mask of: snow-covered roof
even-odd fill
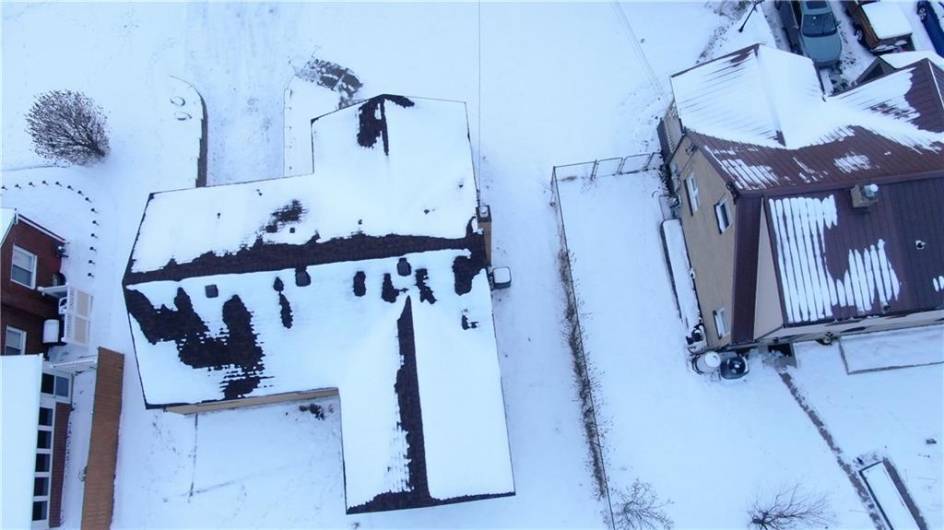
[[[679,117],[684,128],[704,150],[719,172],[741,192],[859,178],[868,170],[880,175],[934,170],[944,166],[944,105],[939,87],[943,71],[929,61],[922,61],[834,96],[823,97],[812,62],[799,56],[760,45],[755,45],[678,74],[672,80]]]
[[[808,58],[760,45],[754,45],[674,75],[671,80],[679,117],[686,128],[734,141],[762,145],[781,145],[803,133],[805,107],[823,97],[812,61]]]
[[[896,1],[877,1],[862,5],[862,8],[868,19],[878,39],[882,40],[909,35],[912,31],[910,24]]]
[[[0,459],[2,471],[2,503],[0,507],[0,528],[30,528],[32,519],[32,499],[38,418],[43,359],[37,355],[0,356],[0,377],[2,381],[0,388],[0,431]]]
[[[152,407],[230,400],[316,390],[335,390],[340,396],[346,500],[349,513],[426,506],[514,493],[488,279],[484,259],[484,238],[474,219],[477,205],[464,107],[461,103],[381,96],[315,120],[315,175],[154,194],[148,203],[125,279],[125,294],[146,402]]]
[[[315,176],[292,177],[193,190],[187,193],[157,193],[152,197],[140,229],[139,241],[166,239],[165,234],[172,233],[175,237],[158,244],[135,245],[131,271],[141,272],[159,269],[173,260],[176,264],[185,264],[208,252],[218,256],[236,252],[254,244],[303,244],[316,239],[320,243],[355,235],[382,236],[393,234],[461,238],[475,210],[476,192],[470,156],[465,105],[457,102],[412,98],[406,108],[397,103],[399,96],[378,96],[358,106],[317,118],[313,123]]]
[[[899,69],[904,68],[922,60],[927,59],[940,68],[944,69],[944,58],[929,50],[918,50],[914,51],[905,51],[881,55],[879,59],[885,62],[894,68]]]
[[[5,240],[10,229],[16,220],[16,210],[12,208],[0,208],[0,240]]]
[[[944,272],[944,215],[939,206],[944,197],[944,178],[929,178],[878,185],[878,201],[865,209],[853,207],[850,190],[838,190],[767,199],[768,225],[782,297],[785,322],[794,324],[931,310],[944,304],[944,292],[934,289],[934,279]]]

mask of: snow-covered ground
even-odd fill
[[[944,524],[944,456],[941,449],[944,438],[944,367],[940,364],[854,374],[846,374],[838,343],[825,347],[815,343],[803,343],[796,346],[797,367],[789,372],[808,403],[827,425],[845,461],[852,463],[861,456],[867,464],[870,457],[887,458],[896,466],[904,483],[930,528],[941,528]],[[944,341],[929,343],[925,336],[934,328],[917,328],[897,333],[901,342],[914,348],[933,347],[944,350]],[[883,333],[859,339],[873,341],[876,349],[885,347]],[[937,327],[938,338],[942,331]]]
[[[69,278],[84,278],[96,298],[93,343],[127,353],[114,520],[116,527],[298,526],[431,527],[601,527],[606,504],[595,497],[573,380],[572,361],[561,331],[564,306],[556,259],[559,248],[548,180],[553,165],[657,149],[654,125],[669,103],[668,76],[697,62],[757,41],[774,41],[762,13],[754,14],[744,33],[734,31],[741,20],[730,4],[632,2],[620,4],[193,4],[2,4],[3,206],[21,207],[82,248],[97,247],[94,266],[76,258],[67,268]],[[320,402],[325,420],[290,404],[185,417],[145,410],[119,283],[148,192],[193,186],[198,120],[174,121],[167,75],[176,75],[196,85],[208,111],[209,181],[217,184],[283,175],[283,90],[312,53],[352,69],[366,85],[361,94],[395,93],[467,101],[474,161],[484,203],[491,204],[494,221],[494,263],[514,269],[514,287],[493,297],[516,491],[515,497],[426,509],[353,516],[344,515],[337,401]],[[667,509],[679,527],[741,527],[754,492],[778,486],[771,476],[831,492],[840,523],[868,527],[868,518],[826,447],[770,369],[756,363],[748,379],[727,386],[693,376],[685,365],[683,340],[659,244],[655,178],[639,175],[612,181],[616,194],[599,198],[610,214],[601,226],[603,209],[564,205],[586,227],[599,226],[582,244],[602,242],[623,254],[578,260],[578,266],[607,267],[580,277],[591,352],[605,397],[601,413],[609,425],[606,454],[616,490],[639,477],[675,503]],[[106,163],[88,170],[18,169],[42,163],[31,152],[23,118],[35,94],[54,88],[80,89],[104,107],[111,127],[112,152]],[[79,214],[85,201],[50,187],[32,189],[28,181],[70,181],[95,200],[99,226]],[[938,466],[920,468],[933,487],[915,497],[927,504],[940,489],[940,448],[927,446]],[[66,524],[77,525],[79,505],[69,492],[81,469],[67,468]],[[815,400],[820,383],[797,375],[798,384]],[[612,311],[612,296],[622,294],[618,313]],[[892,455],[903,468],[909,456]]]
[[[871,523],[849,482],[837,466],[830,451],[772,369],[755,360],[746,378],[728,383],[695,375],[687,365],[686,332],[678,317],[660,238],[659,177],[652,172],[599,178],[593,182],[574,180],[560,183],[561,205],[570,248],[587,354],[596,375],[599,416],[605,432],[606,461],[612,490],[619,492],[636,478],[651,483],[658,495],[673,502],[666,510],[680,528],[743,528],[751,503],[784,487],[801,484],[812,493],[828,493],[841,527],[863,528]]]

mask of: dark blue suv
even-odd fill
[[[944,2],[937,0],[921,0],[917,2],[917,13],[928,34],[937,54],[944,56],[944,21]]]

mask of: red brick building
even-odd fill
[[[2,213],[2,248],[0,254],[0,351],[4,355],[35,353],[45,353],[47,348],[42,339],[44,322],[49,319],[58,319],[58,298],[43,294],[38,288],[64,284],[64,279],[60,272],[61,261],[64,239],[14,210],[4,209]]]

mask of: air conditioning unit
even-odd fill
[[[851,191],[853,206],[856,208],[867,208],[878,202],[879,196],[879,186],[876,184],[859,184],[853,187]]]
[[[42,340],[44,344],[55,344],[60,342],[60,323],[58,319],[49,319],[44,321]]]

